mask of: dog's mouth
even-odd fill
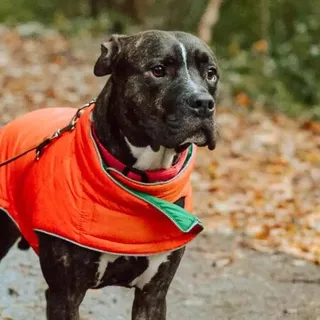
[[[216,145],[215,131],[211,130],[207,129],[209,128],[202,128],[200,131],[186,139],[176,147],[175,146],[175,151],[179,153],[182,152],[188,148],[192,143],[198,146],[199,147],[208,147],[209,150],[214,150]]]
[[[200,147],[204,147],[207,146],[209,150],[214,150],[216,145],[216,133],[214,128],[212,127],[204,126],[201,131],[204,138],[204,141],[199,141],[199,143],[196,142],[194,143]]]
[[[189,138],[181,144],[180,145],[179,147],[183,149],[187,148],[191,143],[193,143],[199,147],[205,147],[207,146],[209,150],[214,150],[216,145],[216,142],[215,135],[214,131],[206,127],[201,129],[198,133]]]
[[[215,122],[213,118],[203,119],[186,117],[186,118],[181,119],[174,118],[174,121],[159,126],[160,130],[157,133],[156,129],[158,126],[148,126],[150,136],[154,135],[150,141],[150,145],[155,152],[162,146],[166,148],[173,149],[178,153],[182,152],[192,144],[194,144],[200,147],[208,147],[209,150],[214,150],[216,145],[216,137]]]

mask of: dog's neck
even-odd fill
[[[118,107],[114,98],[112,90],[113,85],[111,80],[109,80],[97,99],[93,113],[93,120],[97,137],[103,146],[117,159],[127,166],[136,168],[144,171],[148,170],[169,169],[173,164],[175,159],[176,153],[173,149],[168,149],[161,146],[158,151],[154,151],[149,145],[137,146],[124,135],[121,130],[118,120],[118,116],[115,111]]]
[[[136,163],[135,161],[134,167],[140,170],[148,170],[167,169],[171,167],[174,161],[174,156],[175,158],[176,152],[172,149],[168,149],[162,146],[160,148],[157,152],[153,151],[150,146],[144,147],[137,147],[131,144],[127,138],[125,139],[129,147],[132,155],[136,158]]]

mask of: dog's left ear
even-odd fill
[[[127,36],[121,35],[112,35],[108,41],[101,44],[101,54],[97,61],[96,62],[94,68],[94,75],[98,77],[105,76],[112,73],[112,66],[114,62],[115,62],[121,51],[121,47],[123,43],[122,43]]]

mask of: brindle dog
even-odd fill
[[[97,99],[93,114],[93,119],[97,136],[105,148],[123,163],[141,170],[150,170],[171,167],[177,154],[185,149],[190,143],[214,149],[216,133],[215,120],[215,98],[218,80],[217,62],[210,48],[195,36],[181,32],[168,32],[152,30],[129,36],[113,36],[101,45],[101,54],[94,67],[94,74],[99,77],[111,74],[105,86]],[[46,292],[47,306],[47,319],[52,320],[79,320],[79,307],[88,289],[114,285],[135,288],[135,295],[132,311],[132,320],[166,320],[166,295],[184,252],[184,248],[175,251],[148,257],[116,256],[89,250],[53,236],[38,232],[40,248],[39,256],[42,270],[49,287]],[[10,248],[20,236],[17,226],[1,211],[0,218],[0,259],[4,257]],[[28,247],[23,241],[18,245],[22,248]]]

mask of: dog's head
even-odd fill
[[[150,145],[155,152],[162,146],[180,151],[184,149],[188,144],[192,143],[214,149],[216,136],[215,121],[215,97],[219,78],[216,59],[208,46],[195,36],[181,32],[169,32],[152,30],[129,36],[122,36],[114,35],[106,42],[101,45],[101,54],[94,67],[94,75],[99,76],[111,75],[110,80],[113,84],[111,96],[116,96],[117,105],[116,115],[121,131],[131,143],[137,146],[143,146]]]

